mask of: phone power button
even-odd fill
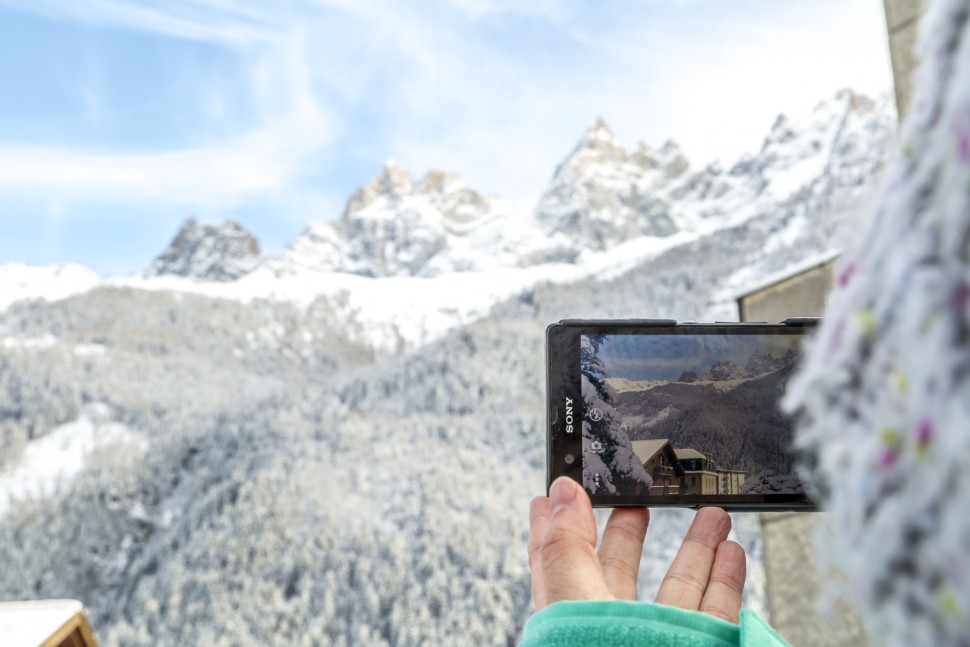
[[[554,407],[550,407],[550,415],[549,413],[550,424],[555,424],[558,420],[558,407],[552,406]]]

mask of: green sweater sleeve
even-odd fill
[[[536,613],[527,623],[519,647],[567,647],[600,645],[614,647],[787,647],[787,643],[754,613],[742,609],[740,625],[736,625],[707,614],[658,604],[615,600],[617,601],[566,601],[555,603]]]

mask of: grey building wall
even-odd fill
[[[814,545],[816,533],[826,522],[824,513],[767,513],[760,515],[763,540],[768,609],[772,626],[795,647],[862,646],[867,644],[858,615],[846,605],[839,607],[834,618],[822,617],[816,609],[824,584],[819,581]],[[782,279],[772,280],[737,297],[741,321],[779,321],[791,316],[821,316],[833,279],[834,258],[827,258]]]
[[[884,0],[889,45],[893,71],[897,109],[900,119],[906,114],[912,92],[912,73],[916,65],[914,49],[919,19],[928,4],[928,0]]]
[[[814,546],[816,534],[828,524],[824,513],[773,513],[760,515],[763,537],[768,605],[772,625],[795,647],[862,646],[867,644],[858,613],[846,603],[838,608],[834,618],[819,616],[817,602],[825,583],[819,581]],[[782,277],[769,280],[738,297],[739,318],[743,321],[779,321],[791,316],[821,316],[833,279],[834,258],[828,258]],[[914,49],[920,18],[929,0],[884,0],[888,39],[898,112],[902,120],[909,105],[912,92],[912,74],[916,64]]]
[[[782,276],[767,279],[760,285],[752,288],[737,297],[740,321],[751,321],[778,322],[790,317],[818,317],[823,312],[827,296],[832,286],[834,267],[838,255],[830,254]]]

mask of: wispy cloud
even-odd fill
[[[305,33],[298,25],[263,25],[249,7],[227,0],[193,1],[166,3],[165,10],[106,0],[61,3],[53,0],[42,0],[32,8],[44,14],[65,9],[68,17],[233,46],[250,71],[247,84],[235,92],[247,94],[260,109],[253,119],[256,126],[211,142],[181,149],[131,152],[107,152],[90,146],[75,149],[0,144],[0,189],[52,192],[71,197],[112,197],[122,200],[150,200],[212,208],[229,205],[254,193],[284,190],[307,156],[328,143],[331,134],[327,112],[314,93]],[[86,108],[96,114],[102,107],[98,94],[86,86],[80,88]],[[212,109],[218,114],[221,99],[214,94]]]
[[[129,0],[32,0],[29,4],[11,0],[0,0],[0,4],[14,10],[31,12],[55,20],[73,20],[79,22],[152,32],[181,38],[248,46],[255,42],[276,40],[279,36],[273,11],[267,11],[265,4],[230,0],[183,0],[134,2]]]

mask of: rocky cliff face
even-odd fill
[[[146,272],[146,276],[174,275],[212,281],[233,281],[250,272],[258,266],[261,260],[258,240],[247,230],[237,222],[229,220],[217,225],[205,223],[200,226],[194,218],[185,222],[170,245],[151,265]]]

